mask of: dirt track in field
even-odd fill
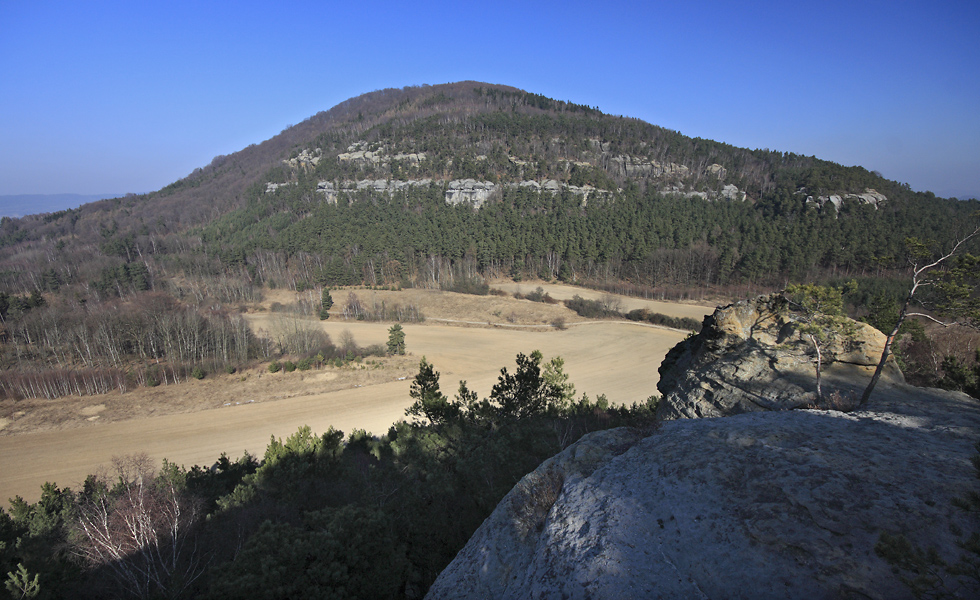
[[[560,354],[578,394],[605,395],[614,403],[634,403],[656,393],[657,369],[666,351],[687,334],[633,323],[585,322],[563,307],[499,297],[476,297],[417,290],[401,292],[357,291],[358,296],[419,303],[430,322],[404,325],[409,356],[340,369],[270,374],[260,365],[243,373],[215,376],[181,385],[144,388],[126,393],[25,404],[2,414],[7,435],[0,436],[0,502],[17,494],[32,502],[38,498],[43,481],[78,488],[86,475],[109,463],[113,456],[139,452],[187,466],[212,464],[223,452],[235,459],[245,451],[261,456],[271,436],[286,437],[304,424],[321,433],[331,426],[348,433],[356,428],[380,434],[401,417],[411,402],[407,392],[422,355],[441,373],[442,392],[453,396],[461,378],[482,397],[488,395],[502,367],[514,368],[516,353],[541,350],[546,359]],[[319,323],[337,343],[348,330],[360,346],[386,342],[389,323],[347,322],[335,318]],[[624,308],[644,307],[673,316],[702,316],[711,310],[702,306],[656,303],[623,298]],[[544,287],[556,299],[578,294],[587,297],[595,292],[562,286]],[[540,325],[550,323],[558,315],[569,324],[565,331],[542,326],[523,330],[492,325]],[[266,311],[248,315],[256,330],[273,327],[273,317]],[[14,432],[11,427],[19,422],[35,424],[32,431]],[[448,321],[471,321],[482,326],[459,326]],[[335,310],[344,302],[334,291]],[[525,293],[537,286],[524,285]]]

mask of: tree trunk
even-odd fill
[[[859,407],[863,407],[868,402],[879,379],[889,356],[891,347],[907,315],[909,306],[917,287],[917,282],[915,282],[904,303],[900,312],[896,323],[891,333],[887,335],[881,357],[873,375],[860,400]]]
[[[821,380],[822,354],[814,335],[810,335],[811,342],[815,349],[817,355],[816,372],[816,390],[818,402],[823,400]]]

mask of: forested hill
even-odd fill
[[[927,253],[973,230],[978,204],[919,193],[867,170],[776,151],[741,149],[504,86],[466,82],[365,93],[262,142],[221,158],[157,192],[101,201],[57,213],[0,219],[0,395],[9,416],[24,415],[21,400],[106,394],[237,373],[245,380],[261,373],[361,364],[364,357],[404,350],[404,330],[392,325],[388,347],[359,348],[348,330],[335,345],[315,318],[423,321],[419,307],[383,301],[366,307],[353,291],[331,286],[386,286],[388,298],[411,286],[488,294],[487,278],[547,279],[676,298],[692,291],[724,298],[798,282],[858,279],[846,297],[874,326],[891,330],[909,286],[905,238],[918,237]],[[653,427],[656,397],[628,406],[610,406],[605,397],[576,399],[559,357],[517,355],[517,371],[504,370],[489,397],[481,399],[462,382],[454,401],[440,392],[438,372],[423,358],[411,386],[413,424],[398,422],[382,437],[303,428],[285,440],[272,440],[261,462],[247,454],[235,463],[223,454],[213,467],[184,469],[166,461],[157,475],[139,455],[116,462],[117,474],[89,477],[78,493],[47,484],[37,505],[14,499],[9,516],[0,509],[0,566],[10,597],[97,597],[121,595],[101,584],[114,576],[136,596],[243,597],[419,597],[522,475],[590,430],[620,426]],[[980,393],[974,341],[934,346],[921,326],[905,337],[900,354],[908,380]],[[157,541],[120,553],[115,535],[134,514],[147,528],[132,535]],[[608,303],[574,297],[565,307],[590,318],[621,318]],[[668,317],[636,309],[625,316],[663,324]],[[266,295],[272,287],[296,290],[285,305]],[[269,331],[244,317],[251,310],[267,311]],[[555,492],[554,480],[536,491]]]
[[[460,277],[499,276],[559,278],[570,281],[627,281],[637,286],[709,286],[748,282],[762,285],[839,275],[858,275],[902,265],[902,242],[909,235],[945,242],[976,208],[976,203],[935,198],[865,170],[778,151],[741,149],[709,140],[695,139],[631,118],[602,114],[597,108],[560,101],[501,85],[462,82],[373,92],[343,102],[262,143],[222,157],[158,192],[92,203],[75,210],[3,221],[0,231],[0,290],[12,294],[72,287],[83,296],[119,295],[154,287],[157,280],[179,274],[189,278],[229,277],[248,285],[299,285],[376,284],[445,285]]]

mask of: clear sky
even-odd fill
[[[980,1],[716,2],[577,2],[377,2],[369,0],[336,2],[98,1],[0,0],[0,194],[97,193],[149,192],[181,178],[218,155],[232,153],[353,96],[376,89],[471,79],[510,85],[558,99],[596,106],[606,113],[632,116],[691,135],[748,147],[789,151],[880,171],[885,176],[943,196],[980,197]]]

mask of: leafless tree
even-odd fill
[[[869,383],[862,395],[860,405],[865,405],[870,398],[891,353],[891,348],[905,320],[909,317],[920,317],[947,326],[951,324],[938,320],[929,314],[909,311],[916,294],[924,288],[935,286],[938,281],[937,275],[941,270],[954,256],[958,254],[969,241],[980,234],[980,225],[977,225],[972,231],[957,240],[948,251],[941,252],[938,257],[931,253],[927,245],[915,239],[905,241],[909,247],[909,266],[911,273],[911,287],[900,309],[898,317],[892,330],[887,336],[879,362]]]
[[[194,538],[194,529],[202,514],[201,503],[183,489],[175,473],[156,474],[147,454],[114,459],[113,470],[118,482],[112,487],[107,476],[94,477],[87,482],[73,532],[73,549],[89,566],[106,568],[129,596],[142,599],[159,596],[178,599],[203,573],[205,565]]]
[[[364,312],[364,308],[359,299],[352,290],[348,295],[347,301],[343,309],[343,314],[345,319],[359,319],[363,318]]]

